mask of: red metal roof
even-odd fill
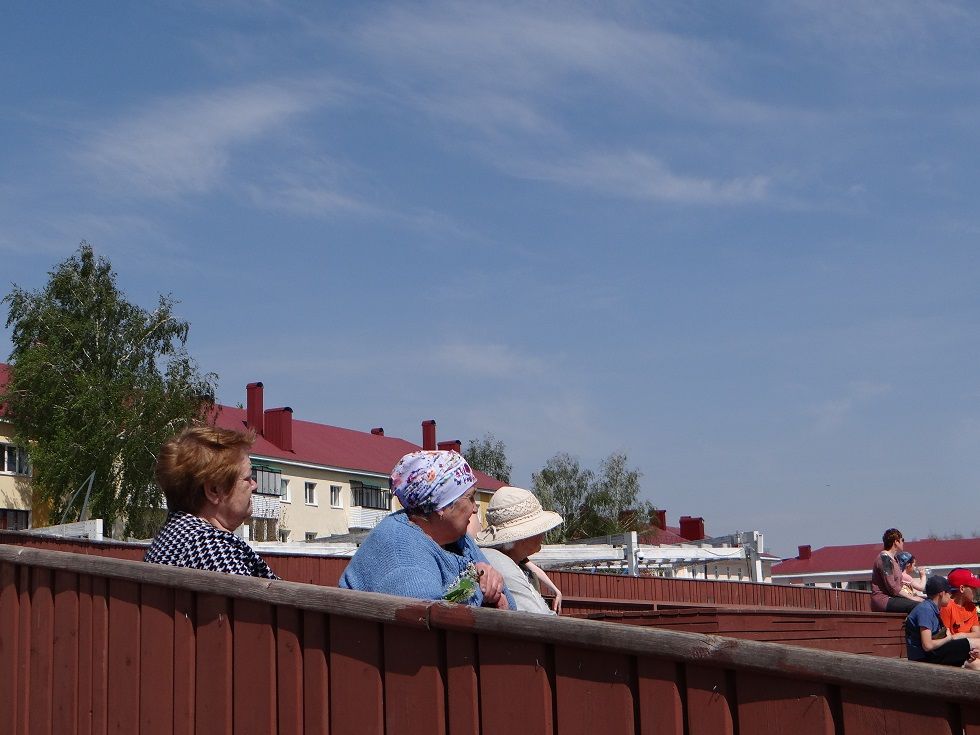
[[[882,549],[881,543],[823,547],[812,551],[810,559],[788,559],[772,567],[772,575],[799,575],[861,570],[866,569],[870,571],[875,559]],[[904,548],[915,556],[918,563],[925,566],[977,566],[980,562],[980,538],[906,541]]]
[[[320,465],[355,471],[362,471],[388,475],[397,462],[406,453],[421,450],[420,446],[399,438],[379,435],[312,422],[292,419],[293,451],[284,451],[263,437],[258,436],[252,450],[253,454],[286,461]],[[246,421],[246,409],[220,405],[215,424],[221,427],[238,430],[244,429]],[[478,489],[495,490],[502,487],[504,483],[476,470]]]
[[[638,534],[638,542],[642,544],[658,545],[681,544],[687,544],[696,543],[680,535],[680,527],[668,527],[664,529],[653,527],[643,531]]]

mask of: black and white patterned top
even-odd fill
[[[181,511],[171,511],[165,524],[157,535],[144,557],[145,562],[272,579],[279,579],[265,561],[242,539],[229,532],[218,529],[203,519]]]

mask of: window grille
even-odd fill
[[[392,495],[390,489],[378,486],[371,486],[359,481],[351,481],[352,499],[352,504],[356,506],[381,510],[391,510],[391,499]]]
[[[259,494],[279,496],[282,494],[281,474],[281,470],[267,466],[253,463],[252,470],[252,477],[257,484],[255,492]]]

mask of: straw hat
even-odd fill
[[[522,540],[548,531],[563,523],[562,517],[555,512],[543,510],[539,500],[530,492],[520,488],[505,486],[495,491],[486,513],[487,527],[477,535],[476,541],[480,546],[493,547]]]

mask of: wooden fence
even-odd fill
[[[869,611],[868,593],[833,589],[752,583],[642,577],[557,571],[548,573],[567,597],[662,601],[732,606],[798,607],[814,610]],[[276,552],[263,549],[262,553],[272,569],[284,580],[322,585],[336,586],[348,559]],[[0,532],[0,543],[136,560],[140,560],[145,552],[146,545],[110,541],[98,542],[15,532]]]
[[[636,577],[556,571],[549,571],[549,576],[562,591],[563,596],[578,597],[687,602],[716,605],[794,607],[815,610],[853,611],[869,611],[869,593],[836,589],[743,582],[733,582],[653,577]]]
[[[830,611],[775,607],[715,607],[690,603],[636,603],[629,601],[564,598],[562,615],[626,624],[714,634],[741,639],[776,642],[818,649],[896,658],[905,657],[904,615],[863,612]]]
[[[980,681],[976,672],[707,635],[463,607],[280,581],[259,580],[129,561],[6,545],[0,548],[0,720],[5,732],[80,735],[112,733],[288,734],[427,735],[727,734],[892,733],[980,735]]]

